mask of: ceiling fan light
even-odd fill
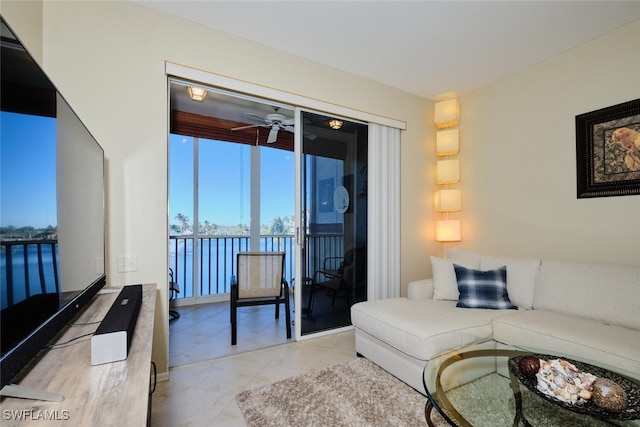
[[[187,91],[192,100],[198,101],[202,102],[206,96],[208,92],[204,89],[199,87],[195,87],[189,86],[187,89]]]
[[[344,122],[336,119],[333,119],[329,121],[329,125],[332,129],[336,129],[336,130],[341,128]]]

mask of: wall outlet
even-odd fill
[[[118,264],[118,272],[133,272],[138,271],[138,260],[137,256],[118,256],[117,260]]]

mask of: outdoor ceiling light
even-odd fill
[[[329,121],[329,125],[332,129],[336,129],[336,130],[341,128],[344,122],[336,119],[333,119]]]
[[[192,100],[199,101],[203,101],[206,96],[207,92],[204,88],[196,87],[188,86],[187,91]]]

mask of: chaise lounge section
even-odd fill
[[[354,305],[351,311],[356,339],[356,351],[423,394],[422,372],[427,362],[439,354],[475,344],[492,348],[503,344],[561,353],[576,359],[587,359],[623,370],[640,378],[640,267],[507,257],[450,249],[447,259],[431,257],[433,278],[409,283],[408,297],[362,302]],[[486,306],[487,302],[468,298],[466,283],[459,290],[456,270],[478,274],[489,271],[499,275],[500,267],[505,267],[506,307],[513,305],[518,309],[463,308],[456,305],[471,301],[471,306]]]

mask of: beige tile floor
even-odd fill
[[[280,380],[340,363],[356,358],[354,332],[350,331],[298,342],[286,341],[284,330],[284,325],[273,319],[273,306],[263,313],[264,307],[252,313],[243,314],[238,333],[238,348],[231,348],[227,304],[225,312],[221,306],[207,309],[181,309],[181,318],[170,325],[170,381],[159,383],[153,396],[151,422],[152,427],[245,426],[243,417],[235,402],[235,396],[241,391],[258,387]],[[207,323],[206,319],[224,320],[217,333],[199,325]],[[180,345],[173,356],[171,340],[180,341]],[[206,344],[207,338],[216,341],[217,345]],[[254,348],[265,343],[270,347],[260,349]],[[197,355],[190,358],[189,347]],[[177,326],[184,320],[183,325]]]
[[[180,318],[169,323],[169,364],[170,368],[209,360],[229,355],[236,354],[286,343],[292,341],[286,339],[284,305],[280,306],[280,319],[275,319],[275,305],[247,307],[239,307],[238,312],[237,346],[231,346],[229,302],[221,302],[185,307],[180,307],[176,309],[180,314]]]

